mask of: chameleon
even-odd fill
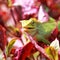
[[[24,20],[20,21],[22,25],[22,29],[23,28],[25,32],[29,33],[32,37],[36,37],[36,40],[39,41],[43,42],[44,43],[49,45],[50,43],[47,38],[51,35],[52,31],[56,28],[56,21],[52,18],[50,17],[48,21],[43,23],[39,22],[37,19],[33,18],[32,18],[28,20]]]

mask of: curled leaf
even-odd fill
[[[55,48],[57,51],[59,48],[59,41],[57,39],[57,38],[49,45]]]
[[[6,48],[6,55],[8,56],[16,40],[14,39],[12,39],[8,44]]]
[[[54,49],[56,48],[53,47],[49,47],[45,49],[46,53],[47,53],[51,60],[58,60],[58,51]]]

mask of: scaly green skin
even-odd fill
[[[33,37],[36,36],[37,40],[40,41],[44,42],[46,44],[50,44],[50,42],[45,38],[49,37],[52,32],[55,28],[56,27],[56,23],[54,19],[50,18],[48,22],[42,23],[38,22],[36,19],[32,18],[29,20],[25,20],[21,21],[22,25],[23,28],[27,30],[24,31],[27,32],[33,36]]]

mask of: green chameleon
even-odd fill
[[[56,21],[52,18],[50,17],[48,22],[42,23],[41,23],[37,20],[34,18],[30,18],[32,19],[20,21],[22,24],[22,28],[26,30],[24,31],[27,32],[33,37],[36,36],[38,42],[39,41],[44,42],[46,44],[50,44],[50,43],[46,38],[50,36],[52,32],[56,27],[57,26]],[[59,24],[59,23],[58,22],[58,24]],[[59,26],[58,25],[58,27],[59,27]]]

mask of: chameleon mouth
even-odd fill
[[[30,33],[28,32],[33,32],[37,30],[33,27],[24,27],[24,29],[23,27],[24,31]]]

